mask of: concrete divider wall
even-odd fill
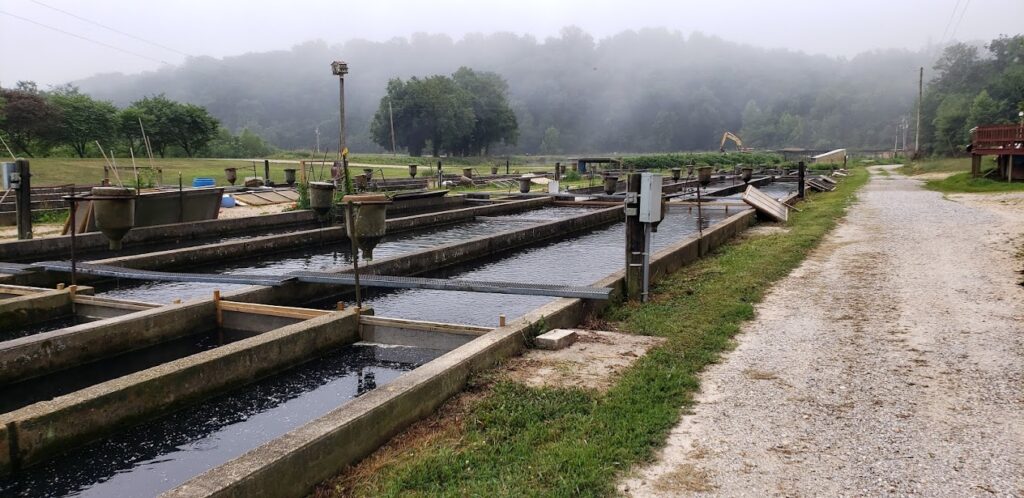
[[[295,211],[259,216],[210,220],[187,223],[135,228],[124,237],[123,241],[126,246],[187,240],[225,235],[253,230],[307,225],[316,222],[313,211]],[[0,243],[0,260],[9,262],[65,258],[70,250],[70,236],[62,236]],[[106,237],[97,232],[76,235],[76,248],[83,253],[90,251],[105,250],[108,245]]]
[[[389,383],[386,388],[374,390],[311,422],[201,475],[162,495],[168,497],[212,496],[223,497],[276,496],[305,496],[319,483],[370,454],[410,424],[429,415],[450,397],[462,390],[471,374],[491,367],[504,359],[521,352],[527,341],[545,329],[572,327],[607,305],[607,301],[585,301],[578,299],[560,298],[512,322],[508,326],[496,329]],[[656,279],[701,256],[702,238],[694,235],[660,251],[652,259],[652,278]],[[753,210],[745,210],[720,222],[705,232],[706,236],[714,234],[709,242],[721,244],[750,225],[753,219]],[[620,300],[625,286],[623,269],[593,284],[613,288],[612,300]]]
[[[28,466],[45,460],[59,453],[96,439],[110,432],[168,412],[238,386],[244,385],[311,359],[325,351],[358,341],[358,315],[350,310],[317,317],[109,381],[48,401],[41,402],[0,416],[0,425],[7,427],[9,441],[16,441],[14,452],[9,458],[8,467]]]
[[[243,259],[306,247],[335,243],[340,244],[347,241],[344,225],[319,229],[306,230],[283,234],[270,235],[193,247],[97,260],[92,263],[139,269],[171,269],[200,264],[206,264],[233,259]],[[389,219],[387,225],[388,233],[395,233],[472,219],[476,216],[500,213],[507,214],[542,207],[552,201],[548,198],[468,208]]]
[[[43,321],[60,317],[71,313],[71,301],[69,289],[62,290],[48,290],[32,294],[24,295],[0,300],[0,330],[16,330]]]
[[[106,357],[142,348],[187,335],[208,331],[215,328],[215,308],[211,299],[157,308],[11,340],[0,343],[0,385],[27,379],[69,368]]]

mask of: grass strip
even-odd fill
[[[622,331],[666,337],[668,341],[639,360],[605,393],[581,389],[530,388],[511,381],[476,379],[478,396],[432,422],[431,434],[404,445],[367,469],[356,469],[322,485],[317,495],[392,496],[588,496],[613,494],[616,480],[633,465],[646,461],[664,441],[684,409],[688,409],[699,386],[699,373],[733,346],[732,339],[745,321],[754,317],[754,304],[761,300],[770,286],[793,270],[836,224],[869,176],[864,168],[858,168],[832,193],[814,195],[793,214],[786,230],[728,243],[708,257],[663,279],[655,288],[653,301],[644,305],[626,304],[614,307],[604,316]]]

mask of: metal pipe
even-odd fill
[[[357,310],[361,310],[361,293],[359,277],[358,258],[358,250],[356,230],[354,225],[353,204],[350,200],[346,204],[346,226],[350,235],[350,241],[353,265],[353,274],[356,298],[356,304]]]

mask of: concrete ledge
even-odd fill
[[[558,350],[566,348],[576,342],[578,336],[575,330],[569,329],[556,329],[540,335],[536,337],[535,343],[538,348],[550,350]]]
[[[212,300],[208,300],[166,306],[74,326],[59,330],[16,339],[0,343],[0,385],[35,377],[90,362],[105,357],[138,349],[179,337],[211,330],[216,326],[214,317],[215,309]]]
[[[71,295],[68,289],[61,290],[42,290],[38,292],[4,299],[0,299],[0,330],[16,330],[43,321],[60,317],[71,313]]]
[[[287,226],[300,226],[315,223],[315,214],[311,211],[305,210],[250,217],[223,219],[135,228],[124,237],[124,245],[129,246],[197,239],[260,229],[274,229]],[[54,259],[63,259],[70,251],[70,236],[61,236],[0,243],[0,260],[9,262]],[[99,233],[76,234],[76,247],[83,254],[92,251],[105,250],[108,245],[106,237]]]
[[[162,495],[168,497],[214,496],[221,497],[276,496],[305,496],[320,482],[368,455],[410,424],[430,414],[447,399],[462,389],[472,372],[489,368],[504,359],[521,352],[527,341],[541,332],[541,328],[567,328],[575,326],[587,315],[607,305],[605,301],[585,303],[579,299],[560,298],[501,328],[496,329],[391,382],[348,403],[330,413],[203,474]],[[702,240],[694,235],[660,251],[652,259],[652,276],[656,278],[698,257]],[[753,210],[745,210],[715,225],[712,229],[720,229],[723,237],[714,237],[713,242],[723,243],[725,234],[734,234],[746,228],[753,218]],[[624,271],[618,271],[592,285],[614,287],[613,298],[620,300],[624,286]]]
[[[88,442],[113,431],[165,413],[232,388],[252,382],[305,361],[325,351],[358,340],[358,315],[350,311],[328,314],[128,375],[0,416],[0,424],[14,430],[12,441],[17,441],[16,453],[10,458],[15,467],[32,465],[71,448]]]

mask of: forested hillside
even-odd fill
[[[938,54],[897,50],[874,52],[847,59],[752,47],[698,34],[686,35],[661,29],[626,31],[599,41],[577,28],[565,28],[559,37],[544,39],[503,33],[469,36],[456,42],[444,35],[420,35],[383,42],[355,40],[337,46],[313,41],[287,50],[223,58],[192,58],[182,65],[140,75],[103,74],[75,83],[86,93],[122,106],[148,95],[165,93],[168,98],[201,105],[233,132],[247,128],[283,148],[312,148],[319,127],[322,147],[337,148],[337,82],[328,65],[337,58],[347,61],[351,71],[346,80],[350,149],[362,152],[383,150],[372,140],[370,126],[389,79],[451,74],[463,66],[500,75],[508,83],[509,99],[518,123],[518,145],[495,147],[490,152],[547,153],[584,151],[633,152],[716,149],[723,130],[738,132],[751,147],[891,147],[898,120],[913,115],[917,91],[917,68],[925,65],[927,78]]]

